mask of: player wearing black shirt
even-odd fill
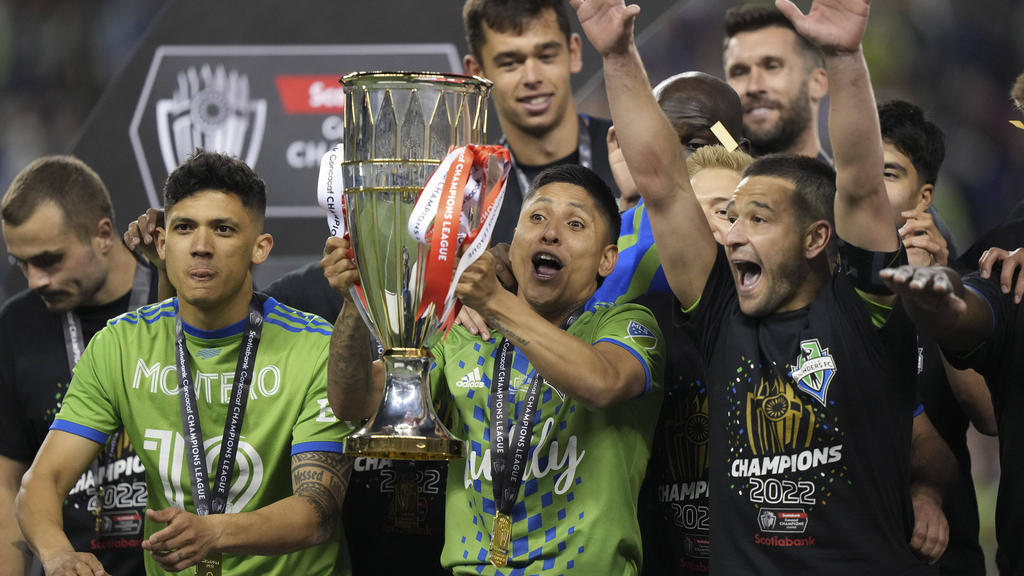
[[[1022,261],[1020,249],[1010,253],[994,247],[986,258],[991,262],[993,253],[999,252],[998,258],[1013,258],[1016,264],[993,268],[990,276],[975,271],[962,277],[951,269],[934,267],[920,268],[909,266],[884,272],[883,278],[905,300],[908,311],[923,333],[930,335],[938,341],[951,363],[961,368],[973,368],[983,375],[990,390],[998,429],[1000,453],[1000,476],[995,519],[998,548],[995,560],[1001,574],[1024,574],[1024,552],[1020,545],[1024,538],[1024,469],[1019,456],[1019,448],[1024,442],[1024,426],[1019,415],[1024,408],[1024,387],[1019,385],[1024,366],[1024,311],[1016,301],[1021,284],[1019,278],[1014,284],[1012,276],[1004,277],[1004,272],[1014,272]],[[981,238],[975,246],[1011,247],[1024,245],[1024,220],[1011,220]],[[975,254],[979,251],[972,248],[966,254]]]
[[[621,0],[572,0],[588,38],[603,57],[606,85],[619,143],[647,209],[668,281],[699,329],[711,406],[710,480],[712,505],[711,573],[799,573],[862,574],[866,572],[920,574],[936,571],[915,557],[907,543],[911,527],[908,456],[914,399],[915,341],[913,327],[876,281],[880,266],[902,255],[882,177],[882,145],[870,83],[860,44],[867,21],[867,1],[815,2],[806,17],[790,1],[779,4],[798,32],[822,51],[833,87],[830,121],[837,173],[816,159],[788,156],[759,159],[748,168],[728,207],[732,226],[719,250],[690,186],[673,131],[646,91],[648,82],[631,35],[637,6],[626,7]],[[839,236],[847,242],[842,251],[835,248]]]
[[[5,399],[0,410],[0,517],[5,537],[0,547],[0,564],[7,574],[22,574],[28,552],[13,514],[14,497],[21,484],[21,478],[41,446],[71,380],[73,366],[94,334],[111,318],[157,299],[158,273],[153,267],[135,258],[117,236],[108,192],[97,174],[78,159],[67,155],[40,158],[21,171],[4,196],[2,207],[3,232],[9,255],[27,277],[30,288],[10,298],[0,310],[0,350],[4,351],[0,371],[0,394]],[[143,556],[140,548],[147,495],[143,468],[128,437],[115,433],[70,493],[63,506],[63,527],[76,551],[94,555],[115,575],[133,575],[142,572]]]

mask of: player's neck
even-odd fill
[[[790,147],[782,151],[785,153],[815,158],[821,153],[822,147],[818,134],[818,124],[816,120],[812,118],[808,128],[801,133],[796,140]]]
[[[194,328],[206,331],[214,331],[222,329],[244,320],[248,315],[248,307],[252,298],[251,279],[244,284],[245,288],[232,296],[226,301],[211,303],[193,304],[179,296],[178,301],[179,310],[183,322]]]
[[[121,298],[132,289],[135,272],[138,262],[125,245],[118,240],[114,242],[113,246],[108,256],[107,268],[108,272],[104,283],[88,302],[82,302],[87,306],[103,306]]]
[[[550,130],[542,134],[524,131],[517,127],[502,125],[508,144],[516,160],[520,164],[531,166],[540,166],[548,164],[566,157],[573,153],[578,148],[579,128],[579,122],[574,105],[570,106],[561,121]]]

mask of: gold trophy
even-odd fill
[[[452,147],[484,143],[489,81],[477,77],[423,73],[382,73],[360,72],[344,76],[340,81],[345,91],[345,116],[344,159],[341,164],[345,217],[360,278],[360,288],[353,297],[366,323],[383,348],[386,379],[382,400],[374,416],[362,428],[345,439],[346,453],[367,457],[418,460],[446,460],[464,457],[463,442],[452,435],[437,418],[430,396],[428,372],[432,359],[428,349],[444,331],[438,305],[423,298],[426,289],[447,291],[452,278],[427,277],[429,247],[409,234],[410,220],[421,191]],[[471,228],[479,222],[481,210],[466,199]]]

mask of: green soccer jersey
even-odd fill
[[[430,372],[435,398],[451,398],[453,431],[469,443],[467,458],[451,462],[449,468],[443,565],[458,574],[617,574],[638,574],[641,560],[641,545],[637,517],[637,495],[644,475],[661,400],[662,338],[655,319],[645,307],[629,304],[584,313],[567,331],[587,343],[610,342],[630,351],[645,367],[648,388],[640,397],[600,410],[592,410],[545,383],[540,392],[529,458],[512,516],[513,524],[508,568],[496,569],[487,562],[495,507],[491,483],[489,394],[495,354],[501,335],[485,342],[460,327],[453,328],[446,341],[432,350],[437,364]],[[511,386],[514,399],[511,422],[518,420],[526,394],[525,380],[534,371],[526,357],[516,351],[512,363]]]
[[[73,380],[52,427],[100,442],[122,425],[134,441],[145,468],[149,495],[148,508],[157,510],[172,507],[195,511],[186,460],[175,357],[176,298],[115,317],[92,340],[75,369]],[[341,452],[344,438],[352,429],[332,415],[326,392],[326,367],[331,325],[316,316],[297,311],[270,298],[264,304],[265,320],[255,362],[226,513],[253,511],[291,495],[291,456],[304,451]],[[210,483],[220,450],[245,320],[220,330],[204,331],[185,325],[186,345],[190,356]],[[281,556],[223,555],[223,574],[335,575],[348,572],[347,561],[337,562],[342,547],[337,537],[321,545]],[[147,553],[146,568],[148,575],[162,575],[166,573]],[[165,526],[146,520],[145,538]]]

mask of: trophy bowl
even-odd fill
[[[429,349],[442,333],[441,310],[432,302],[421,311],[426,278],[428,247],[409,234],[409,221],[422,189],[453,146],[484,143],[489,82],[482,78],[449,74],[401,72],[359,72],[343,76],[346,119],[342,171],[346,220],[362,289],[352,296],[364,319],[384,351],[382,357],[387,377],[380,406],[365,426],[345,439],[346,453],[367,457],[418,460],[446,460],[464,457],[464,443],[451,434],[436,415],[430,395],[428,373],[432,361]],[[479,211],[468,205],[469,219],[479,218]]]

